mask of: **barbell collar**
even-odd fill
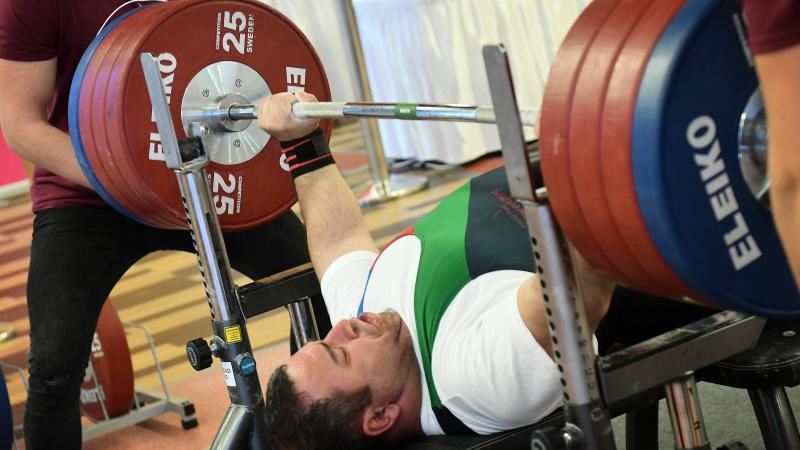
[[[484,123],[496,123],[494,109],[487,106],[481,106],[438,104],[386,103],[342,102],[297,102],[292,105],[292,112],[299,119],[320,118],[375,118],[411,120],[448,121]],[[237,105],[230,106],[227,110],[227,118],[233,121],[258,119],[258,107],[254,105]],[[538,108],[521,108],[520,113],[523,126],[534,126],[537,118]],[[210,111],[200,113],[215,118],[219,117],[217,112]],[[191,116],[195,117],[194,111]]]

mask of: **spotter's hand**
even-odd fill
[[[313,95],[302,91],[298,91],[294,93],[279,93],[270,96],[259,105],[258,125],[272,136],[281,141],[289,141],[306,136],[315,130],[319,125],[319,119],[299,119],[292,114],[292,104],[297,101],[306,102],[317,102],[317,98]]]

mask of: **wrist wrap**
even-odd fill
[[[297,139],[280,143],[292,176],[296,178],[304,174],[334,163],[326,137],[322,128],[317,128],[314,132],[304,137]]]

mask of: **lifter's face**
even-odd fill
[[[352,392],[369,385],[374,402],[393,402],[405,383],[409,373],[416,368],[416,358],[414,354],[409,331],[398,314],[393,312],[378,313],[364,313],[358,318],[339,321],[323,340],[308,344],[291,357],[287,365],[287,372],[298,391],[308,393],[314,400],[329,397],[337,391]]]

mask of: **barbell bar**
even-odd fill
[[[481,106],[450,104],[382,103],[372,102],[298,102],[292,104],[292,112],[297,118],[304,119],[317,118],[321,119],[340,118],[365,118],[434,121],[449,121],[483,123],[491,124],[496,122],[494,108],[487,106]],[[204,108],[197,110],[182,111],[184,122],[196,122],[210,124],[218,131],[237,131],[225,125],[231,122],[253,120],[258,118],[258,105],[248,104],[233,104],[229,106]],[[539,108],[522,108],[519,112],[523,126],[535,126]],[[227,102],[223,100],[215,103],[224,106]]]

